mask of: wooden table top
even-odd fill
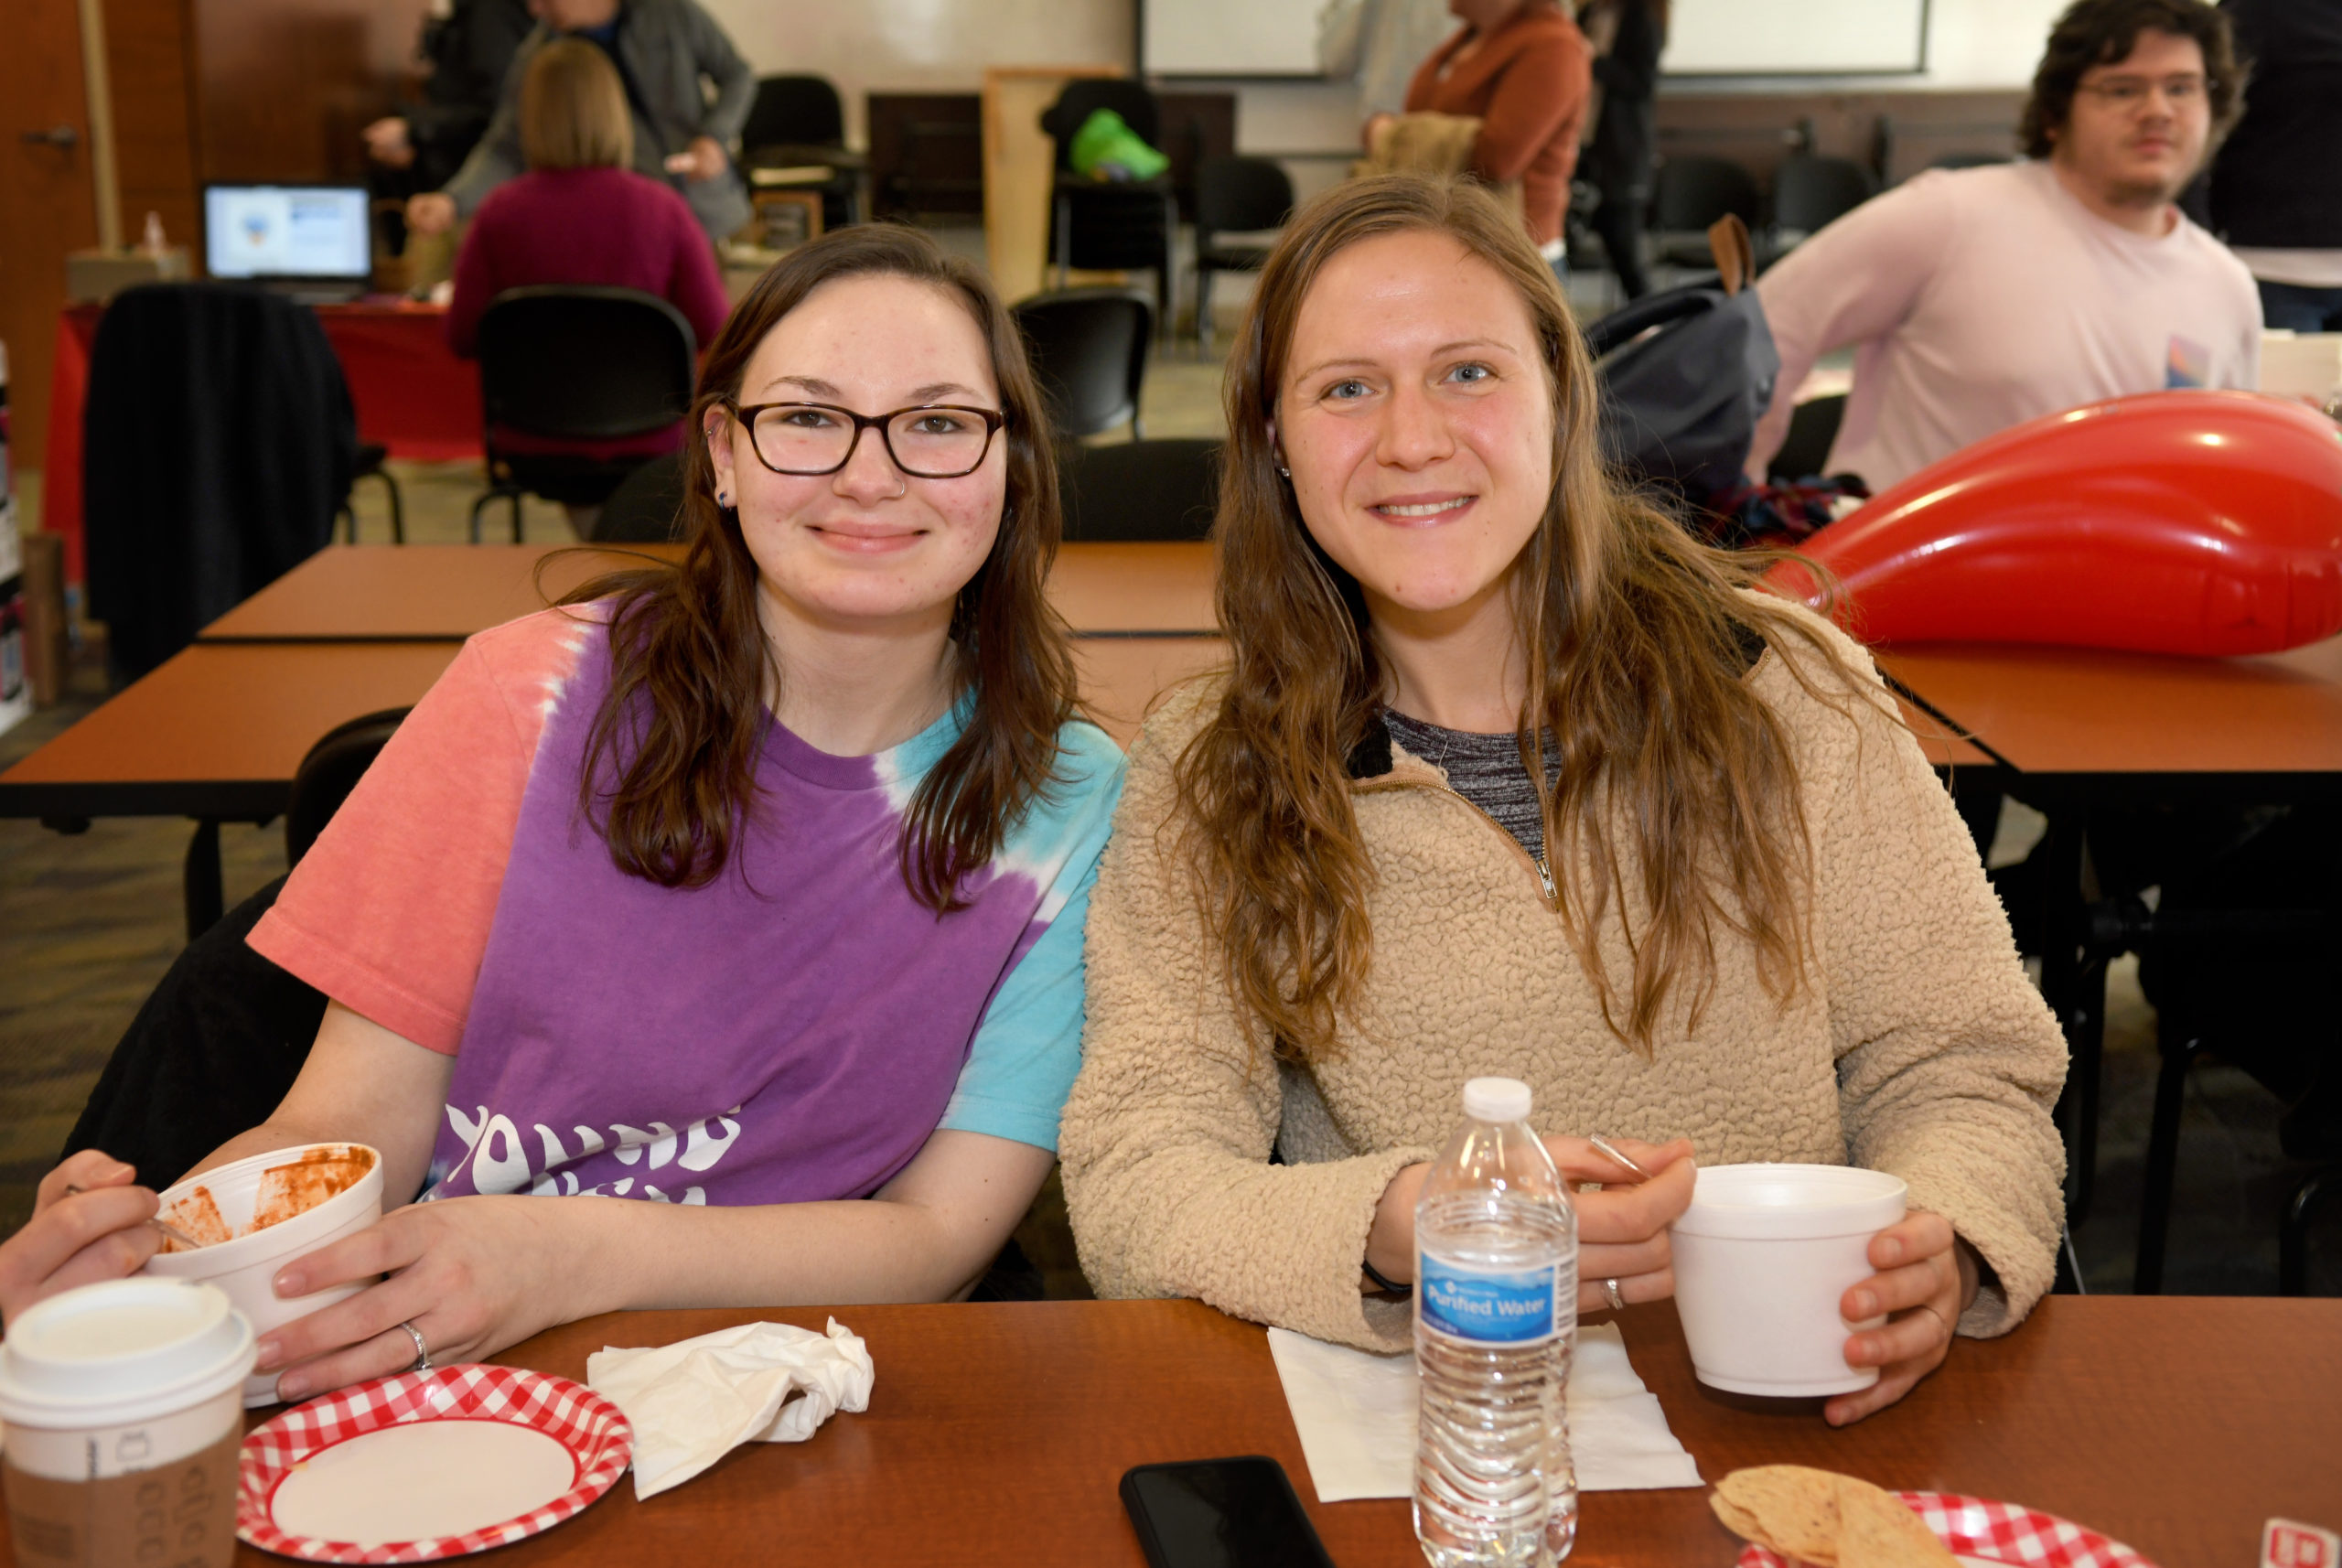
[[[365,713],[414,704],[457,655],[460,642],[402,641],[200,643],[186,650],[0,776],[0,817],[81,818],[125,815],[176,815],[258,821],[281,812],[298,761],[327,730]],[[1126,746],[1160,691],[1224,658],[1224,645],[1215,637],[1140,635],[1081,640],[1075,645],[1084,699],[1101,725]]]
[[[835,1416],[805,1444],[748,1445],[675,1490],[638,1504],[628,1477],[576,1520],[498,1553],[500,1564],[1141,1564],[1115,1487],[1123,1470],[1144,1463],[1264,1453],[1284,1464],[1335,1560],[1348,1568],[1421,1568],[1404,1499],[1318,1504],[1262,1331],[1189,1301],[843,1307],[834,1315],[867,1340],[878,1371],[869,1411]],[[1832,1431],[1810,1410],[1756,1412],[1694,1382],[1671,1304],[1632,1308],[1620,1317],[1636,1369],[1711,1483],[1739,1466],[1786,1461],[1842,1470],[1895,1487],[1951,1491],[2023,1503],[2121,1539],[2164,1568],[2253,1563],[2265,1518],[2342,1525],[2342,1302],[2296,1299],[2055,1296],[2004,1339],[1959,1342],[1947,1367],[1900,1404],[1848,1430]],[[1605,1568],[1725,1568],[1739,1544],[1711,1516],[1702,1489],[1586,1494],[1575,1562]],[[570,1325],[515,1347],[498,1359],[575,1379],[599,1347],[661,1344],[760,1317],[821,1329],[823,1309],[619,1314]],[[239,1563],[276,1561],[245,1548]]]
[[[2174,776],[2270,775],[2342,776],[2342,638],[2277,655],[2235,659],[2208,659],[2029,646],[1909,644],[1876,650],[1879,663],[1932,707],[2025,776]]]
[[[370,712],[414,704],[459,651],[457,642],[194,645],[130,686],[0,776],[0,817],[178,815],[257,821],[282,811],[293,773],[310,746],[331,727]]]
[[[600,573],[627,566],[630,555],[675,559],[680,545],[586,547],[485,545],[330,545],[203,629],[204,641],[454,640],[529,613]],[[1077,633],[1094,635],[1209,634],[1217,631],[1212,601],[1213,568],[1209,545],[1191,543],[1069,543],[1061,548],[1050,582],[1051,599]]]

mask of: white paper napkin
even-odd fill
[[[1417,1376],[1413,1354],[1376,1355],[1271,1327],[1269,1343],[1320,1502],[1411,1496],[1417,1439]],[[1574,1465],[1580,1491],[1670,1488],[1703,1486],[1694,1460],[1671,1434],[1660,1406],[1632,1369],[1619,1330],[1611,1324],[1579,1327],[1566,1401]]]
[[[617,1404],[633,1428],[635,1493],[640,1500],[693,1477],[742,1442],[803,1442],[836,1410],[865,1411],[876,1371],[865,1342],[832,1318],[825,1336],[795,1326],[758,1322],[653,1348],[605,1348],[587,1359],[587,1385]]]

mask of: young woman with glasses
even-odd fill
[[[333,999],[306,1069],[278,1111],[204,1164],[319,1140],[378,1146],[397,1207],[374,1229],[288,1263],[275,1283],[285,1296],[387,1273],[382,1283],[265,1337],[261,1359],[287,1400],[433,1359],[478,1359],[551,1325],[618,1307],[953,1298],[980,1279],[1051,1168],[1058,1110],[1078,1066],[1086,900],[1122,776],[1120,752],[1074,714],[1075,678],[1063,629],[1043,596],[1059,523],[1050,433],[1015,328],[981,274],[911,229],[845,229],[790,253],[742,301],[711,349],[691,419],[683,562],[605,580],[558,607],[473,637],[296,870],[252,945]],[[142,1261],[153,1200],[124,1168],[91,1152],[53,1174],[40,1216],[0,1253],[0,1310]]]
[[[1192,1294],[1230,1312],[1378,1350],[1406,1346],[1413,1200],[1474,1075],[1524,1079],[1563,1170],[1610,1187],[1580,1199],[1580,1311],[1671,1294],[1668,1226],[1692,1197],[1692,1161],[1871,1165],[1907,1180],[1911,1215],[1871,1243],[1872,1276],[1845,1294],[1849,1360],[1884,1375],[1827,1412],[1843,1423],[1899,1397],[1943,1358],[1952,1330],[2002,1332],[2048,1286],[2061,1221],[2061,1149],[2048,1115],[2066,1055],[1950,803],[1858,647],[1804,608],[1750,590],[1752,562],[1708,549],[1609,478],[1597,445],[1595,378],[1562,294],[1523,230],[1477,187],[1397,176],[1341,186],[1295,216],[1265,264],[1231,364],[1217,537],[1219,607],[1233,668],[1167,702],[1142,733],[1090,917],[1085,1065],[1064,1116],[1065,1188],[1085,1271],[1102,1295]],[[1614,1162],[1580,1134],[1606,1134],[1640,1170]]]

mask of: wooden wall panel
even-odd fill
[[[2025,95],[2018,91],[1734,93],[1662,91],[1657,103],[1660,156],[1701,155],[1724,157],[1746,166],[1766,185],[1782,158],[1800,150],[1862,162],[1892,184],[1908,177],[1939,156],[1955,153],[2011,154],[2014,149],[2014,130]]]
[[[407,74],[428,0],[192,0],[194,91],[199,177],[205,180],[320,181],[361,179],[366,166],[358,130],[391,107],[394,91]]]
[[[188,0],[106,0],[106,38],[121,205],[121,231],[126,243],[139,242],[145,212],[160,215],[169,240],[194,248],[199,260],[200,205],[188,50],[190,22]]]

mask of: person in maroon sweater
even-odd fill
[[[631,125],[622,83],[604,51],[586,41],[562,38],[542,48],[529,64],[520,102],[521,139],[530,172],[496,188],[484,199],[467,231],[458,260],[447,329],[453,349],[464,358],[475,354],[478,318],[498,293],[528,285],[567,284],[625,286],[666,297],[684,315],[701,346],[712,340],[729,311],[712,247],[687,204],[672,188],[630,171]]]
[[[711,242],[682,197],[671,188],[630,170],[631,124],[623,86],[604,51],[585,40],[561,39],[544,45],[529,62],[519,104],[521,137],[529,172],[495,188],[470,220],[457,263],[447,326],[449,341],[459,357],[476,357],[479,319],[498,294],[530,285],[593,285],[632,288],[667,299],[683,314],[700,347],[713,340],[729,311]],[[562,444],[500,432],[499,445],[513,450],[573,452],[599,458],[658,456],[682,448],[683,431],[680,423],[670,429],[618,440]],[[571,521],[582,531],[591,521],[590,509],[571,508]]]

